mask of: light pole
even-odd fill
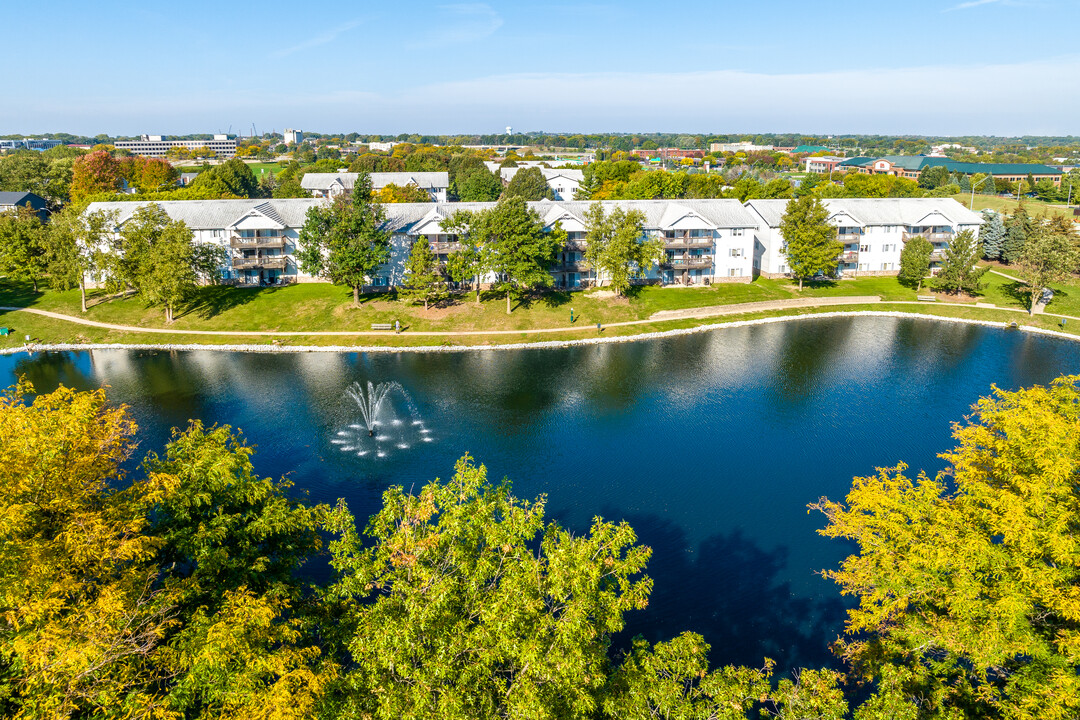
[[[976,187],[984,183],[988,179],[993,179],[993,174],[988,174],[985,178],[977,183],[972,183],[971,200],[969,206],[969,210],[973,210],[973,201]]]

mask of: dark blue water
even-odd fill
[[[828,663],[827,646],[842,629],[844,605],[834,586],[814,573],[839,561],[851,548],[815,535],[824,518],[805,507],[820,497],[843,498],[852,478],[901,461],[933,473],[944,465],[935,455],[951,446],[950,423],[961,419],[993,383],[1012,390],[1080,371],[1080,344],[1011,331],[910,319],[846,317],[730,329],[663,340],[554,350],[426,354],[263,354],[105,351],[0,357],[0,378],[7,384],[23,373],[43,392],[61,383],[81,388],[109,385],[112,400],[129,404],[139,423],[142,450],[160,449],[172,428],[194,418],[237,426],[258,449],[254,462],[260,474],[287,475],[317,503],[344,497],[360,519],[374,512],[387,485],[419,486],[437,476],[447,478],[459,456],[469,451],[496,477],[509,476],[519,496],[548,495],[549,515],[582,532],[594,516],[628,520],[655,553],[648,571],[656,583],[649,609],[629,615],[629,630],[659,641],[686,629],[701,632],[713,646],[712,661],[757,664],[767,655],[784,667]],[[385,444],[386,457],[359,456],[332,442],[359,420],[357,405],[344,394],[350,382],[397,381],[411,394],[432,442],[412,433],[404,450]]]

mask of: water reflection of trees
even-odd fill
[[[834,373],[829,371],[843,358],[843,349],[855,325],[855,318],[831,318],[759,326],[754,328],[753,339],[756,347],[766,350],[757,369],[768,376],[765,395],[779,408],[791,406],[800,407],[815,401],[826,385],[833,382]],[[768,370],[771,359],[772,371]]]
[[[90,352],[45,352],[21,357],[16,360],[14,367],[15,379],[23,377],[32,383],[38,393],[53,392],[60,384],[81,390],[97,388],[99,384],[92,376],[92,361]]]
[[[838,666],[828,646],[842,632],[846,609],[839,594],[831,594],[829,585],[824,587],[825,597],[795,596],[788,582],[778,579],[785,569],[787,549],[765,550],[737,531],[710,536],[696,548],[691,547],[682,528],[658,515],[633,515],[626,518],[638,534],[639,541],[655,551],[646,572],[655,581],[648,608],[628,614],[626,629],[615,639],[617,646],[627,646],[631,637],[640,633],[653,642],[669,639],[684,631],[700,632],[711,646],[710,659],[713,666],[732,663],[759,666],[765,656],[776,660],[780,671],[801,667]]]

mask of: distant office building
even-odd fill
[[[54,139],[36,138],[21,138],[23,139],[0,140],[0,150],[14,150],[25,149],[43,151],[61,145],[62,141]]]
[[[283,142],[287,145],[301,145],[304,141],[303,131],[291,129],[285,129],[283,135]]]
[[[774,146],[768,145],[758,145],[751,142],[738,142],[736,143],[711,143],[709,150],[713,153],[719,152],[723,153],[730,152],[734,153],[741,152],[773,151]]]
[[[161,135],[142,135],[139,141],[117,141],[113,144],[118,149],[125,149],[134,154],[148,157],[161,158],[166,157],[170,149],[176,147],[181,147],[191,151],[195,151],[205,148],[213,151],[218,157],[232,157],[236,154],[237,142],[224,134],[215,134],[212,140],[163,140]]]
[[[47,218],[46,201],[36,194],[24,191],[10,192],[6,190],[0,193],[0,213],[9,212],[14,212],[17,208],[29,205],[37,213],[42,222],[45,222]]]
[[[805,171],[809,173],[826,174],[834,171],[844,159],[836,156],[810,156],[805,158]]]
[[[1029,174],[1034,181],[1051,180],[1056,185],[1060,185],[1063,173],[1057,168],[1039,164],[1007,163],[984,163],[962,162],[939,157],[916,155],[912,156],[861,157],[849,158],[839,164],[838,170],[859,172],[866,174],[886,174],[917,180],[924,169],[941,166],[946,168],[949,172],[963,175],[990,174],[996,179],[1015,183],[1028,179]]]

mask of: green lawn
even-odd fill
[[[177,313],[174,330],[277,331],[369,331],[371,324],[400,322],[407,331],[401,335],[380,337],[297,337],[278,340],[290,344],[350,345],[357,344],[420,345],[445,344],[487,344],[588,337],[595,336],[595,324],[648,319],[657,311],[802,297],[877,295],[888,301],[914,301],[916,293],[889,276],[807,284],[801,292],[790,281],[761,278],[752,283],[718,284],[703,288],[640,287],[628,298],[598,297],[595,292],[578,293],[550,292],[515,303],[513,314],[506,315],[504,296],[485,292],[477,305],[470,293],[429,311],[387,295],[365,295],[359,307],[353,307],[349,290],[323,283],[308,283],[278,288],[247,289],[226,287],[202,287],[194,299]],[[91,327],[22,313],[0,311],[0,325],[13,328],[12,336],[0,339],[0,348],[22,346],[25,334],[43,342],[209,343],[270,344],[269,337],[131,333]],[[77,291],[33,293],[27,285],[0,281],[0,305],[37,308],[108,323],[150,328],[166,328],[161,308],[149,308],[136,296],[109,298],[94,292],[88,313],[81,315]],[[1023,315],[945,304],[935,307],[894,306],[903,310],[943,314],[975,312],[972,316],[1029,322]],[[605,335],[625,335],[718,322],[714,319],[668,321],[605,329]],[[1009,280],[990,274],[984,299],[1002,307],[1021,307],[1021,301],[1011,295]],[[521,335],[438,338],[410,335],[408,331],[474,331],[479,330],[521,330]],[[1080,315],[1080,286],[1063,287],[1049,311]],[[574,308],[576,331],[538,335],[527,332],[532,329],[568,327],[570,308]],[[733,319],[814,312],[804,309],[729,316]],[[1057,320],[1036,318],[1033,323],[1053,327]]]
[[[274,174],[276,174],[284,168],[284,164],[276,162],[261,162],[257,163],[248,163],[248,166],[253,172],[257,178],[261,178],[267,172]]]
[[[981,300],[1002,307],[1013,307],[1027,309],[1028,294],[1023,292],[1024,284],[991,272],[986,274],[983,279],[986,285],[983,290]],[[1063,315],[1080,316],[1080,281],[1074,278],[1064,283],[1050,286],[1054,291],[1054,298],[1046,307],[1046,312]],[[1012,276],[1019,277],[1015,270],[1006,266],[995,269]]]
[[[989,208],[1000,213],[1009,214],[1013,213],[1019,205],[1018,200],[993,195],[975,194],[973,205],[970,193],[962,193],[952,197],[966,207],[972,205],[972,209],[976,212]],[[1053,205],[1034,199],[1025,199],[1024,204],[1030,215],[1037,216],[1047,213],[1051,215],[1063,215],[1072,216],[1072,209],[1057,205]]]

